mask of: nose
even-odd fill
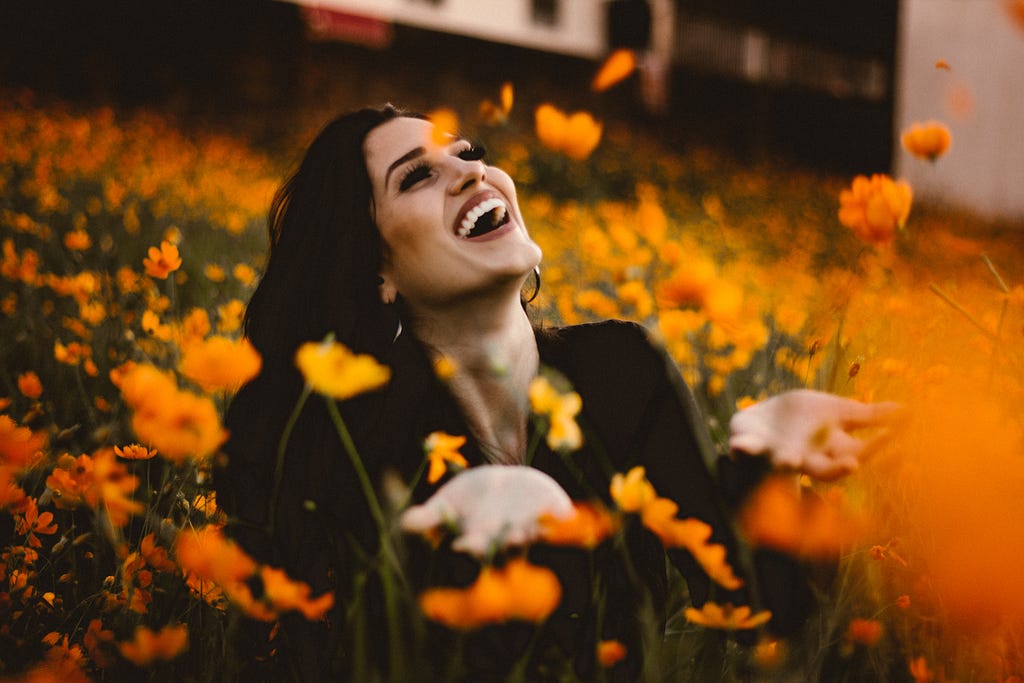
[[[449,188],[451,194],[456,195],[484,181],[486,177],[485,166],[480,160],[463,160],[456,157],[454,161],[456,164],[456,173]]]

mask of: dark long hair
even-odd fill
[[[270,250],[265,272],[245,312],[244,327],[247,336],[271,367],[279,362],[290,364],[295,348],[303,342],[321,339],[327,332],[334,332],[340,341],[363,352],[373,352],[385,340],[390,341],[397,323],[392,313],[380,301],[377,281],[381,255],[381,238],[371,215],[372,192],[362,147],[367,134],[381,124],[399,116],[415,116],[389,105],[379,108],[369,108],[342,115],[327,125],[311,144],[297,171],[280,187],[272,202],[268,219]]]
[[[288,443],[285,470],[276,474],[278,443],[304,384],[293,362],[296,349],[304,342],[321,340],[328,332],[354,350],[381,358],[393,340],[398,319],[396,311],[381,302],[378,291],[378,275],[381,259],[381,238],[371,214],[372,191],[363,151],[364,138],[376,127],[399,116],[423,118],[388,105],[346,113],[326,125],[311,144],[299,166],[276,193],[269,210],[269,256],[265,272],[247,307],[243,330],[263,358],[263,371],[235,395],[224,419],[231,436],[224,448],[226,455],[214,474],[220,504],[241,526],[236,536],[267,561],[281,549],[258,546],[268,541],[267,512],[272,500],[290,500],[329,479],[325,470],[334,466],[337,437],[321,401],[308,401]],[[285,519],[285,504],[281,502],[279,526],[293,530],[300,522]],[[346,404],[361,410],[358,400]]]

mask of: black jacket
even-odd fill
[[[725,544],[730,562],[748,585],[734,593],[715,586],[684,549],[667,554],[685,578],[691,600],[698,606],[708,599],[750,605],[757,593],[776,616],[771,626],[782,633],[797,628],[807,611],[807,593],[793,563],[768,555],[757,556],[754,572],[744,565],[733,534],[730,509],[763,474],[766,464],[759,458],[714,458],[695,402],[672,362],[637,324],[612,321],[537,331],[541,364],[563,373],[584,401],[578,421],[584,432],[584,447],[564,460],[540,439],[531,464],[554,477],[574,500],[599,497],[608,504],[610,475],[642,464],[658,494],[679,504],[678,518],[695,517],[713,526],[712,542]],[[276,642],[279,662],[292,665],[292,674],[303,680],[352,675],[354,645],[345,623],[344,609],[358,598],[370,616],[365,644],[373,658],[387,659],[387,631],[372,583],[356,593],[352,588],[359,555],[376,549],[377,535],[356,480],[320,397],[312,395],[291,435],[278,500],[274,534],[264,532],[276,447],[290,407],[285,396],[270,396],[271,377],[262,377],[240,391],[229,410],[228,466],[217,477],[219,502],[237,521],[233,534],[256,556],[311,584],[315,594],[334,589],[339,602],[324,624],[307,624],[299,618],[285,619],[284,636]],[[669,598],[665,554],[659,541],[638,523],[627,528],[629,561],[606,543],[591,556],[584,550],[537,547],[530,550],[530,561],[551,566],[562,580],[563,598],[533,648],[533,681],[560,662],[571,661],[581,679],[592,677],[596,641],[609,638],[623,641],[632,653],[639,653],[643,623],[663,623]],[[438,430],[469,437],[461,451],[472,466],[486,461],[452,395],[435,375],[423,347],[407,334],[400,336],[380,361],[392,367],[392,379],[384,390],[340,404],[345,421],[374,482],[390,471],[408,483],[422,466],[424,436]],[[530,646],[534,626],[516,623],[485,628],[461,638],[429,624],[421,657],[441,670],[460,640],[470,680],[499,680]],[[471,559],[408,539],[404,566],[415,591],[427,585],[464,585],[472,581],[479,567]],[[616,678],[634,678],[639,666],[635,656],[618,667]],[[420,479],[412,500],[421,503],[438,487]],[[760,591],[749,591],[761,575]],[[603,593],[595,600],[595,584]]]

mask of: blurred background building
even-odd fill
[[[678,146],[710,143],[750,159],[771,156],[832,173],[892,172],[912,181],[919,197],[960,204],[992,216],[1024,216],[1024,142],[1018,121],[1024,109],[1024,0],[497,0],[138,0],[4,4],[0,9],[0,86],[23,86],[77,100],[153,104],[175,111],[241,119],[284,116],[300,101],[339,108],[391,99],[415,107],[446,104],[469,108],[508,79],[515,84],[522,107],[546,98],[566,109],[590,108],[598,116],[645,128]],[[940,119],[953,130],[953,150],[933,165],[916,161],[900,149],[899,133],[910,121]],[[590,93],[586,86],[603,57],[620,45],[640,54],[640,69],[630,80],[607,93]]]

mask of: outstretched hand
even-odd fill
[[[777,395],[736,413],[731,420],[730,449],[754,455],[765,454],[770,458],[774,467],[794,469],[821,480],[833,480],[855,471],[862,457],[873,450],[888,436],[889,430],[885,428],[862,440],[849,432],[857,428],[888,427],[901,406],[892,402],[868,404],[813,390],[796,390]]]

